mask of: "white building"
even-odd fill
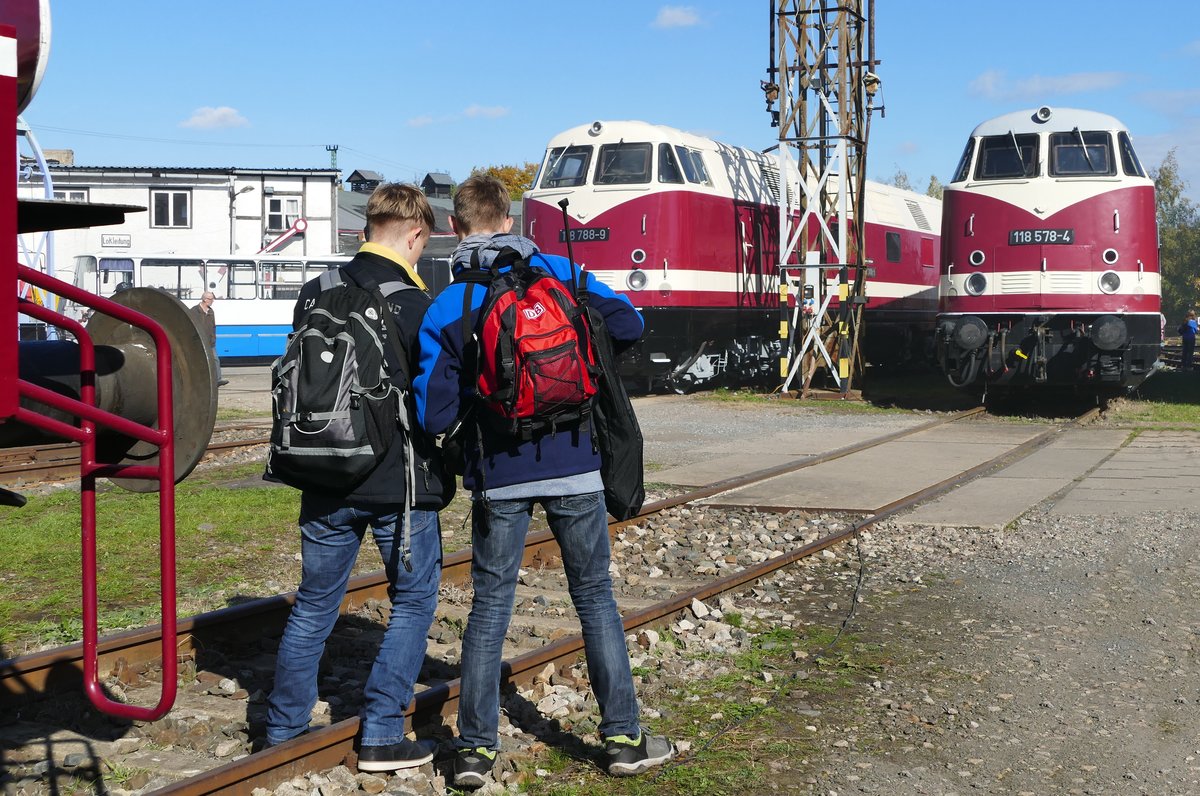
[[[144,207],[147,211],[128,213],[124,224],[55,232],[51,247],[41,234],[23,235],[18,257],[45,270],[51,254],[56,277],[71,281],[75,256],[118,257],[125,254],[218,255],[251,255],[274,243],[273,250],[296,256],[324,256],[338,252],[337,200],[339,172],[332,169],[292,169],[49,166],[54,199]],[[19,181],[18,195],[22,198],[46,198],[42,175],[34,171]]]

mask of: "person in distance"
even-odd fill
[[[358,767],[365,771],[387,771],[422,765],[432,760],[434,745],[407,739],[404,716],[425,656],[427,635],[436,607],[442,560],[439,512],[452,498],[456,482],[445,472],[432,439],[421,433],[412,417],[411,400],[400,411],[408,411],[415,459],[406,471],[405,448],[400,436],[362,483],[345,496],[303,490],[299,520],[304,573],[279,647],[273,690],[268,701],[267,744],[275,745],[306,732],[317,696],[318,665],[339,610],[366,528],[370,526],[388,577],[392,612],[364,690]],[[425,284],[414,269],[434,225],[433,211],[423,193],[413,186],[389,183],[378,186],[366,204],[367,241],[344,270],[368,276],[379,284],[402,282],[419,289],[399,289],[387,297],[404,350],[410,357],[408,372],[415,372],[418,327],[430,300]],[[303,286],[296,303],[293,326],[298,329],[322,289],[317,278]],[[409,486],[415,489],[408,544],[411,558],[404,562],[403,511]],[[389,359],[388,371],[395,380],[400,371]]]
[[[461,789],[482,787],[499,751],[499,686],[502,646],[511,617],[525,538],[534,504],[541,504],[561,549],[570,595],[580,619],[591,686],[601,712],[600,734],[605,738],[605,769],[614,776],[634,775],[666,762],[676,753],[671,741],[642,730],[623,628],[609,574],[610,550],[599,455],[592,443],[590,421],[585,419],[570,426],[536,432],[528,440],[477,421],[465,436],[464,486],[472,490],[473,601],[463,639],[457,749],[453,765],[453,784]],[[487,286],[456,281],[438,295],[427,311],[420,330],[418,372],[414,382],[419,423],[431,434],[442,434],[467,415],[474,387],[467,376],[475,351],[465,346],[463,312],[471,312],[468,325],[477,339],[481,335],[482,307]],[[510,200],[506,187],[494,177],[474,174],[456,189],[451,225],[460,240],[451,260],[456,277],[474,263],[487,269],[505,248],[513,249],[537,267],[569,286],[573,277],[571,263],[565,257],[541,254],[531,240],[511,233]],[[603,315],[619,352],[641,338],[642,317],[627,299],[584,272],[592,306]],[[469,287],[471,305],[464,310]],[[474,415],[490,410],[477,406]]]

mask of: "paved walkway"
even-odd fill
[[[902,523],[1001,529],[1044,500],[1053,500],[1052,514],[1067,515],[1135,517],[1149,510],[1200,511],[1200,432],[1152,431],[1136,435],[1124,429],[1085,428],[1068,430],[1042,449],[1002,470],[971,482],[899,518]],[[970,422],[927,430],[874,448],[712,497],[707,504],[774,509],[815,508],[869,513],[1013,448],[1043,431],[1045,426]],[[878,430],[860,430],[817,441],[801,432],[778,434],[770,439],[745,439],[692,464],[650,474],[652,480],[684,486],[697,486],[827,451],[878,435]]]

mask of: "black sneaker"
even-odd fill
[[[651,736],[643,730],[636,739],[625,736],[613,736],[605,739],[606,769],[611,776],[633,776],[660,765],[671,759],[676,753],[675,747],[667,738],[660,736]]]
[[[414,742],[403,738],[399,743],[375,746],[362,746],[358,754],[358,769],[362,771],[388,771],[416,767],[432,761],[436,743],[426,740]]]
[[[227,385],[229,382],[229,380],[223,378],[218,380],[217,385],[219,387]]]
[[[454,761],[454,771],[453,784],[460,788],[475,789],[483,786],[486,781],[486,776],[492,768],[497,755],[497,751],[482,747],[460,749]]]

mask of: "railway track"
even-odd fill
[[[0,486],[16,488],[45,483],[76,479],[79,471],[79,446],[74,443],[54,443],[49,444],[0,449]],[[262,434],[264,426],[255,424],[238,423],[219,426],[214,429],[213,440],[207,447],[207,454],[214,454],[267,443],[270,439]],[[249,438],[231,438],[244,433],[253,433]]]
[[[799,530],[788,543],[766,555],[754,553],[735,533],[752,511],[702,507],[696,504],[719,493],[860,452],[912,434],[978,415],[976,409],[845,448],[732,478],[647,506],[640,516],[609,527],[615,538],[614,558],[623,574],[614,583],[628,633],[661,626],[697,602],[712,601],[775,574],[798,561],[853,538],[859,531],[977,476],[1023,457],[1046,444],[1066,426],[1053,426],[1000,455],[841,527]],[[229,694],[230,687],[255,691],[269,682],[273,649],[263,643],[281,630],[292,596],[282,595],[182,620],[179,627],[180,656],[203,671],[181,697],[186,704],[197,691]],[[529,535],[524,560],[530,576],[522,583],[506,656],[509,683],[525,688],[551,670],[561,674],[577,659],[583,647],[555,565],[557,548],[548,532]],[[207,750],[208,765],[191,760],[191,768],[209,768],[165,786],[160,792],[176,794],[251,793],[254,788],[271,788],[302,773],[353,762],[353,741],[359,727],[352,696],[362,689],[351,679],[340,692],[348,700],[330,712],[330,724],[283,745],[221,765],[221,751]],[[443,603],[432,633],[429,656],[438,660],[427,668],[412,710],[413,727],[434,724],[457,711],[456,639],[444,632],[464,622],[469,599],[458,588],[469,580],[470,550],[446,556],[443,578]],[[662,554],[654,541],[658,530],[686,524],[693,512],[726,515],[731,540],[717,540],[725,550],[744,546],[746,554],[667,572],[665,577],[645,576]],[[16,706],[51,692],[80,667],[78,647],[68,647],[0,663],[0,705]],[[156,627],[106,637],[100,648],[100,671],[115,671],[114,685],[136,702],[141,687],[154,691],[154,660],[160,650]],[[349,616],[378,615],[387,598],[381,573],[355,578],[342,608]],[[360,625],[330,641],[334,659],[354,655],[358,647],[373,648],[378,629],[364,631]],[[237,702],[246,721],[234,721],[232,739],[219,748],[241,750],[249,740],[261,701]],[[242,649],[237,660],[212,650]],[[203,709],[213,716],[220,712],[210,706]]]

